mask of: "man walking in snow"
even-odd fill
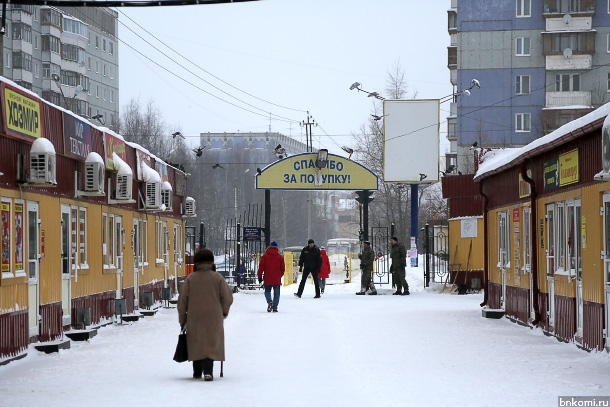
[[[258,279],[259,283],[264,282],[264,294],[267,301],[267,312],[278,312],[278,307],[280,296],[281,279],[284,275],[285,269],[285,264],[283,256],[279,252],[277,243],[273,240],[260,260],[258,272]],[[273,289],[273,300],[271,297],[271,289]]]
[[[372,279],[373,264],[375,257],[375,252],[371,249],[369,241],[364,241],[362,253],[359,253],[358,256],[360,260],[361,276],[361,291],[356,293],[356,295],[364,295],[370,287],[370,291],[369,295],[378,295]]]
[[[301,298],[307,278],[311,273],[315,286],[315,298],[320,298],[320,290],[319,286],[318,275],[322,262],[321,254],[319,248],[315,244],[313,239],[308,239],[308,245],[302,249],[299,259],[299,272],[303,272],[300,284],[298,290],[294,295]]]
[[[397,288],[393,295],[410,295],[409,287],[406,281],[406,250],[403,244],[398,243],[397,237],[393,236],[391,239],[391,261],[390,272],[393,273],[393,280]]]

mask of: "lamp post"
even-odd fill
[[[66,109],[78,114],[78,113],[74,111],[73,107],[73,103],[72,103],[76,97],[83,89],[83,88],[80,84],[75,87],[74,94],[72,98],[72,102],[69,104],[61,86],[60,76],[55,73],[51,75],[51,79],[55,82],[59,89],[63,99]]]

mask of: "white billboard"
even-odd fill
[[[410,100],[383,100],[384,135],[383,176],[384,182],[397,183],[431,183],[439,181],[439,131],[440,103],[439,99],[414,99]]]

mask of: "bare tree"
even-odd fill
[[[171,135],[167,134],[167,127],[164,122],[160,111],[155,105],[152,99],[144,106],[141,105],[139,98],[132,98],[123,108],[123,113],[120,118],[118,132],[127,140],[138,144],[157,156],[164,159],[168,156],[172,148],[172,142]]]

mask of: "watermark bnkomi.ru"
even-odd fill
[[[558,396],[558,406],[563,407],[610,407],[610,396]]]

